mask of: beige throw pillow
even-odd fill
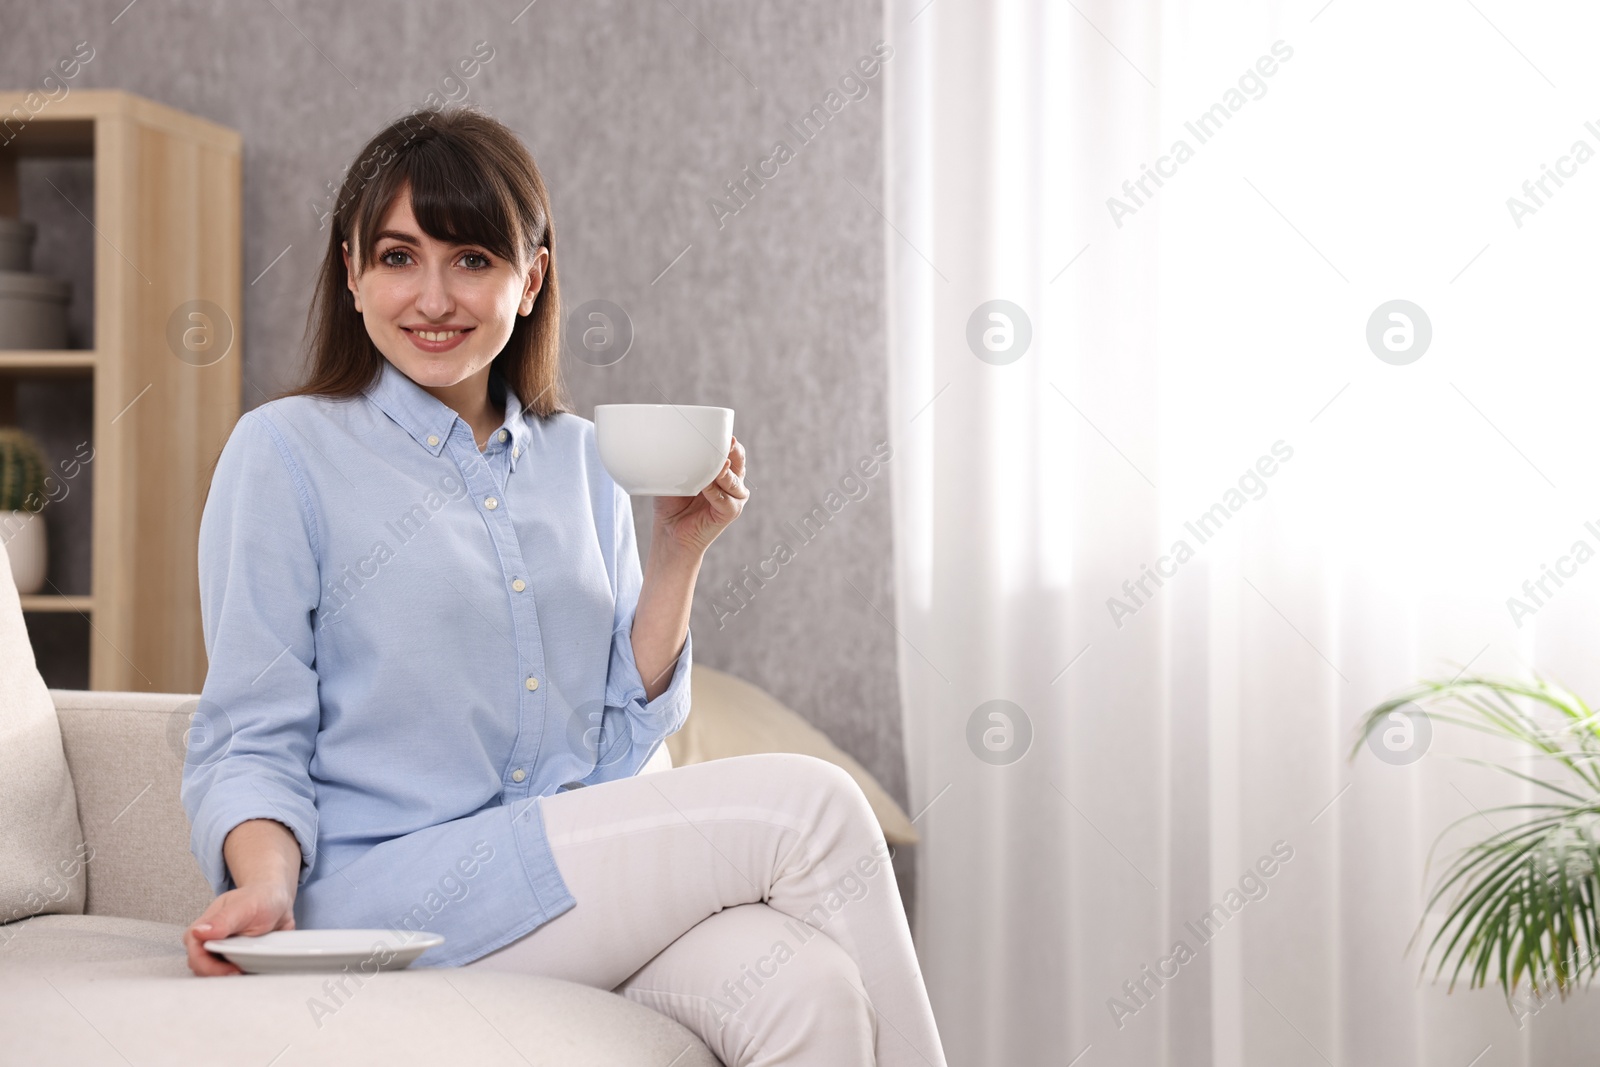
[[[812,755],[840,766],[857,781],[878,819],[887,843],[896,846],[915,844],[920,839],[906,813],[857,761],[833,744],[826,735],[757,686],[722,671],[694,663],[691,674],[691,711],[683,728],[666,739],[674,767],[751,753],[788,752]]]
[[[46,913],[83,914],[85,900],[85,845],[53,700],[38,670],[4,546],[0,543],[0,925]]]

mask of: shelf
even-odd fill
[[[9,373],[26,372],[32,374],[83,374],[92,373],[96,362],[96,353],[92,350],[48,350],[36,351],[14,350],[0,350],[0,372]]]
[[[93,609],[93,597],[88,595],[24,594],[20,596],[22,611],[27,612],[73,612],[90,613]]]
[[[240,415],[242,355],[237,335],[229,357],[201,367],[174,356],[168,336],[169,318],[188,303],[210,304],[237,328],[243,316],[241,136],[219,124],[119,90],[77,89],[41,108],[33,88],[0,91],[0,115],[28,117],[7,123],[0,148],[0,217],[29,217],[56,226],[53,253],[79,273],[74,292],[92,296],[92,315],[74,335],[95,349],[0,352],[0,421],[46,431],[64,458],[81,439],[94,447],[57,518],[74,524],[73,566],[52,576],[58,588],[83,589],[87,595],[28,595],[20,598],[36,646],[53,658],[58,687],[177,693],[199,692],[207,671],[196,562],[199,517],[214,464]],[[49,169],[71,176],[72,196],[42,183]],[[88,539],[87,567],[81,561],[84,535]]]

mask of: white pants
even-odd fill
[[[763,754],[716,760],[563,792],[538,799],[555,862],[578,904],[539,929],[465,966],[516,971],[571,980],[616,992],[683,1023],[729,1067],[785,1065],[946,1067],[884,837],[863,793],[845,770],[812,756]]]

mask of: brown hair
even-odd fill
[[[535,161],[515,134],[499,121],[470,107],[421,108],[390,124],[371,139],[349,169],[332,216],[333,224],[308,318],[307,377],[303,384],[279,396],[312,395],[338,399],[360,396],[380,373],[382,356],[369,337],[348,285],[341,243],[351,241],[358,271],[374,263],[375,233],[394,200],[409,187],[413,215],[424,232],[438,240],[481,245],[503,259],[528,265],[542,245],[550,253],[545,274],[531,314],[517,317],[510,338],[491,363],[491,389],[499,378],[514,390],[526,409],[543,418],[572,409],[560,376],[560,303],[555,242],[548,192]]]

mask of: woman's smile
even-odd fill
[[[424,352],[441,353],[453,349],[465,341],[474,328],[469,326],[452,326],[436,328],[429,328],[421,326],[402,326],[401,328],[413,345]]]

